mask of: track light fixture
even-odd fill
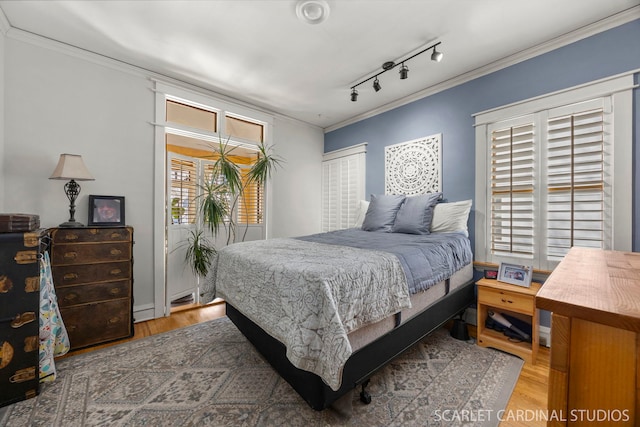
[[[408,77],[409,68],[404,64],[409,60],[429,50],[433,49],[431,56],[431,60],[438,62],[440,62],[444,56],[442,52],[437,51],[437,46],[441,44],[441,42],[437,42],[414,54],[398,62],[390,61],[385,62],[382,66],[383,70],[357,83],[351,87],[351,101],[356,102],[358,95],[356,88],[358,86],[373,79],[373,89],[377,92],[382,88],[378,78],[382,74],[400,65],[399,73],[400,75],[400,79],[407,79]]]
[[[399,70],[400,78],[401,80],[407,79],[409,70],[407,66],[402,63],[401,69]]]
[[[433,47],[433,52],[431,56],[431,60],[438,62],[440,62],[442,59],[444,55],[442,52],[438,52],[436,49],[436,46]]]
[[[376,92],[378,92],[381,88],[381,86],[377,77],[376,78],[373,83],[373,87]]]

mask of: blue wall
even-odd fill
[[[475,134],[472,114],[489,109],[629,71],[640,69],[640,19],[631,22],[574,43],[395,109],[325,134],[325,152],[364,142],[368,142],[366,188],[367,194],[384,193],[384,146],[390,145],[442,132],[443,180],[442,184],[445,197],[450,201],[473,199],[475,191]],[[640,90],[634,89],[634,127],[633,134],[634,156],[634,176],[628,178],[634,186],[634,208],[633,247],[636,252],[640,247],[640,238],[638,230],[640,223],[640,198],[638,193],[640,185],[637,169],[640,162],[640,142],[638,134],[640,127]],[[473,248],[474,230],[473,210],[469,223]]]

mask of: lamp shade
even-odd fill
[[[95,180],[86,167],[80,155],[70,154],[60,154],[59,162],[49,179],[86,181]]]

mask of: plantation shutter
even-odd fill
[[[254,182],[250,182],[245,188],[243,195],[239,200],[238,213],[238,223],[245,224],[263,224],[263,188]],[[247,184],[248,178],[248,169],[241,169],[243,183]]]
[[[196,222],[196,205],[195,200],[197,188],[197,175],[196,164],[193,160],[188,160],[172,157],[171,160],[171,190],[170,194],[171,200],[171,224],[191,224]]]
[[[605,212],[606,208],[605,179],[605,115],[601,100],[550,111],[547,126],[547,167],[548,171],[547,186],[547,259],[551,261],[560,261],[572,246],[608,249],[605,234]],[[565,112],[572,109],[576,112]]]
[[[490,188],[491,222],[490,231],[491,254],[497,257],[508,257],[532,259],[535,251],[534,202],[535,179],[534,172],[535,161],[534,128],[533,121],[524,123],[502,123],[491,130],[491,140],[490,161],[491,165]]]
[[[362,151],[335,158],[326,159],[326,154],[322,166],[322,205],[321,226],[323,232],[354,227],[359,200],[364,200],[365,185],[364,181],[365,161],[366,152],[362,148]]]
[[[336,160],[322,163],[322,215],[321,213],[322,231],[324,232],[338,229],[339,203],[340,194],[339,187],[339,179],[340,175],[339,171],[340,165]]]

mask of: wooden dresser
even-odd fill
[[[51,228],[51,259],[54,284],[62,317],[69,335],[72,350],[132,336],[133,332],[133,288],[133,229],[129,227],[90,227],[85,228]]]
[[[573,248],[553,272],[536,296],[536,307],[552,311],[551,351],[548,404],[549,418],[548,425],[633,425],[640,423],[640,359],[637,354],[640,347],[640,253],[610,251],[582,248]]]

